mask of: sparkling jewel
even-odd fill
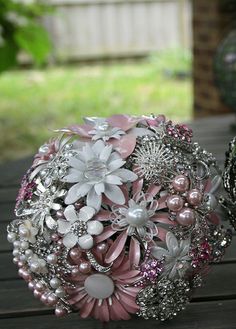
[[[183,208],[179,213],[178,211],[176,218],[177,222],[181,225],[186,226],[194,224],[195,220],[195,215],[193,210],[189,208]]]
[[[84,283],[84,287],[89,296],[90,296],[97,299],[103,299],[108,298],[113,294],[115,287],[113,282],[112,279],[104,274],[95,274],[88,276]]]
[[[191,205],[196,206],[200,205],[202,200],[202,193],[197,189],[190,189],[192,190],[188,191],[187,198],[187,200]]]
[[[176,176],[173,180],[172,184],[174,189],[179,192],[184,192],[188,190],[189,186],[189,179],[184,175],[179,175],[177,176]]]
[[[126,219],[129,225],[130,225],[134,227],[139,227],[144,225],[145,223],[149,218],[148,213],[146,209],[141,207],[138,205],[133,207],[132,207],[127,210]]]
[[[91,235],[87,234],[84,235],[80,237],[79,236],[78,242],[81,248],[87,250],[87,249],[91,249],[93,246],[93,239]]]
[[[98,182],[104,179],[106,172],[106,165],[100,160],[95,158],[87,162],[87,169],[84,173],[85,179],[86,177],[89,181],[93,181]]]
[[[182,198],[180,197],[182,196],[176,195],[170,195],[172,196],[168,197],[167,202],[167,207],[172,211],[176,212],[182,209],[184,202]]]

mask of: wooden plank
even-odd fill
[[[27,312],[24,317],[1,319],[1,327],[5,329],[21,328],[28,329],[49,329],[53,328],[62,329],[68,328],[73,329],[89,329],[87,328],[96,329],[117,329],[144,328],[148,325],[148,329],[155,329],[160,323],[154,320],[145,320],[136,316],[132,316],[132,321],[115,321],[104,324],[98,321],[91,319],[80,319],[77,314],[72,314],[64,318],[58,319],[51,315],[42,315],[31,317],[32,316],[27,317]],[[181,313],[173,320],[165,322],[161,324],[161,328],[186,329],[192,328],[199,329],[224,329],[222,328],[232,329],[236,329],[236,315],[235,310],[236,304],[236,300],[229,300],[225,301],[218,301],[198,303],[192,303],[188,306],[186,311]]]

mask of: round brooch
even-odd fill
[[[201,285],[211,263],[220,260],[231,241],[231,231],[222,226],[218,210],[220,204],[218,195],[222,182],[221,173],[213,156],[196,143],[192,142],[192,131],[186,125],[174,124],[162,115],[136,117],[125,115],[114,115],[108,118],[86,117],[83,125],[74,125],[58,130],[56,137],[40,147],[31,167],[23,178],[15,209],[16,218],[8,225],[8,239],[13,245],[13,261],[19,268],[19,274],[28,284],[34,295],[47,305],[55,307],[55,315],[62,316],[71,312],[78,312],[82,318],[93,317],[102,321],[119,320],[128,320],[133,313],[146,319],[153,318],[161,321],[170,319],[183,309],[190,300],[196,288]]]

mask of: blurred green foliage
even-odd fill
[[[71,124],[81,122],[81,116],[106,116],[116,113],[125,113],[137,115],[156,113],[162,113],[175,121],[190,120],[192,115],[192,88],[190,78],[180,79],[174,76],[167,76],[162,73],[169,65],[168,56],[164,52],[156,55],[160,60],[159,64],[151,58],[141,62],[116,63],[104,65],[76,66],[48,68],[47,70],[26,70],[6,72],[0,76],[0,160],[7,160],[34,153],[41,144],[54,135],[53,130]],[[181,63],[172,56],[172,71],[179,71]],[[191,59],[184,69],[191,70]],[[178,58],[182,58],[179,53]]]
[[[45,3],[31,0],[0,0],[0,73],[17,65],[17,57],[20,51],[23,51],[29,55],[31,59],[36,65],[40,65],[45,62],[48,54],[51,48],[51,44],[47,33],[43,26],[40,23],[40,18],[52,9]]]

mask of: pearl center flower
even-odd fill
[[[84,173],[84,177],[90,181],[100,182],[101,181],[104,179],[107,172],[106,165],[100,160],[95,158],[87,162],[87,167],[85,172]]]
[[[149,218],[149,217],[148,213],[146,209],[138,205],[132,207],[127,210],[126,218],[127,222],[130,226],[137,227],[139,227],[144,226],[144,225]]]
[[[98,299],[102,299],[109,298],[113,293],[115,288],[114,283],[112,279],[106,275],[102,274],[94,274],[89,276],[88,276],[84,283],[84,287],[88,295],[94,298]]]

